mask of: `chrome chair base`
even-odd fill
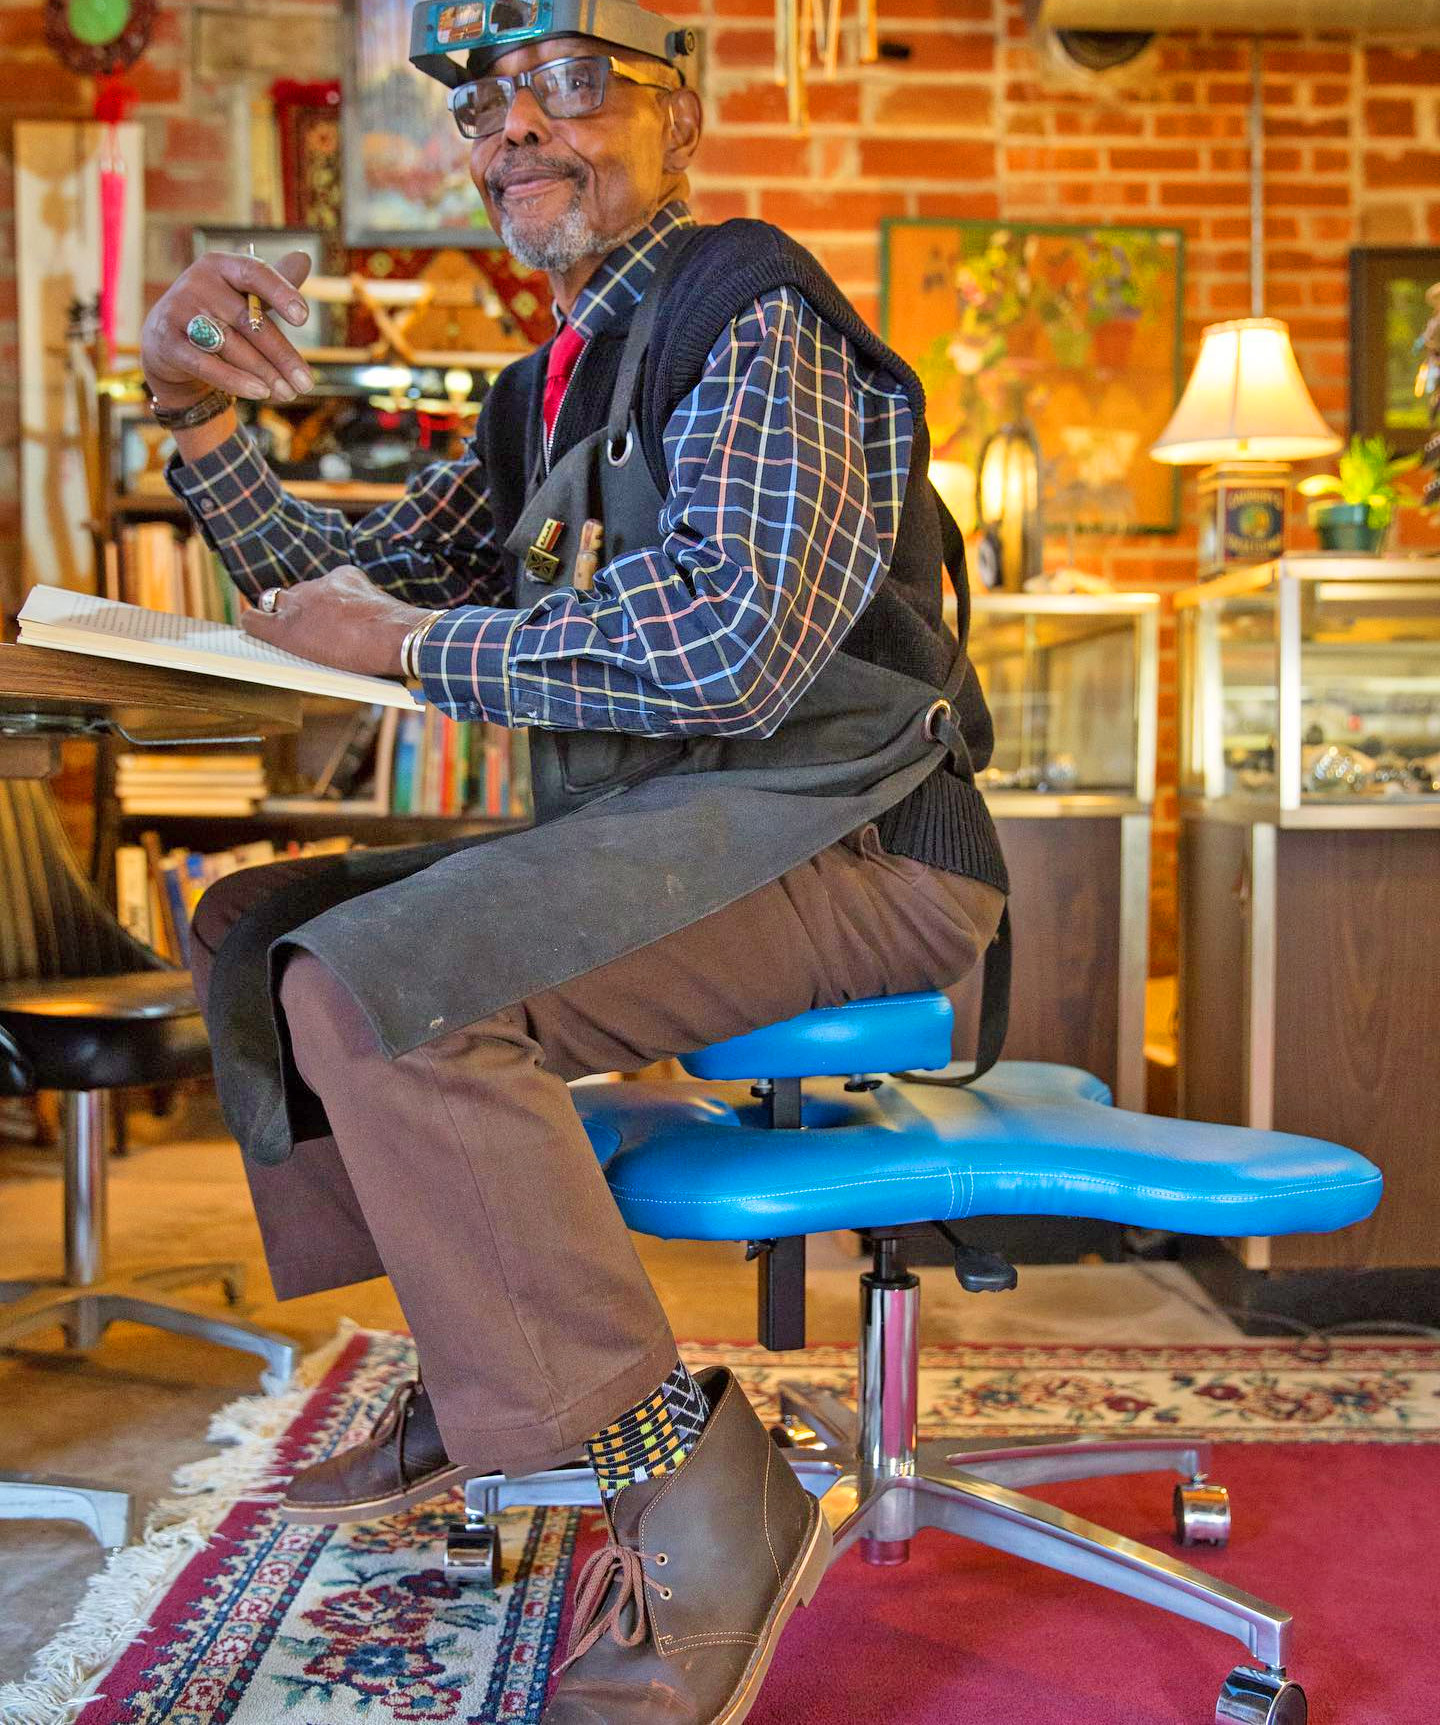
[[[267,1364],[260,1381],[266,1392],[277,1393],[290,1379],[300,1356],[297,1342],[237,1318],[223,1318],[204,1306],[174,1296],[171,1290],[219,1280],[231,1306],[243,1298],[244,1268],[235,1261],[166,1266],[121,1277],[105,1276],[107,1213],[106,1152],[110,1106],[108,1091],[68,1092],[63,1096],[65,1279],[54,1281],[0,1282],[0,1350],[9,1347],[38,1330],[61,1325],[71,1348],[87,1349],[96,1345],[112,1322],[129,1321],[258,1355]]]
[[[1175,1494],[1176,1533],[1181,1542],[1223,1544],[1229,1533],[1229,1498],[1209,1477],[1210,1446],[1166,1437],[1076,1441],[917,1438],[919,1282],[887,1257],[884,1272],[863,1275],[858,1411],[829,1389],[791,1382],[780,1386],[780,1422],[771,1430],[803,1484],[824,1502],[835,1536],[835,1559],[857,1545],[865,1562],[884,1567],[906,1562],[912,1537],[927,1528],[953,1533],[1219,1630],[1237,1639],[1260,1666],[1240,1665],[1226,1678],[1215,1712],[1216,1725],[1307,1725],[1304,1691],[1286,1676],[1292,1621],[1290,1614],[1160,1552],[1029,1496],[1016,1487],[1167,1470],[1181,1478]],[[489,1586],[500,1565],[499,1534],[492,1518],[506,1506],[598,1505],[598,1492],[589,1466],[580,1461],[529,1477],[476,1476],[465,1487],[465,1523],[454,1525],[446,1568],[454,1577]]]
[[[79,1351],[97,1346],[109,1324],[119,1321],[134,1322],[171,1333],[187,1335],[259,1356],[265,1363],[260,1382],[267,1393],[278,1393],[289,1381],[299,1360],[299,1345],[289,1338],[234,1317],[227,1318],[196,1302],[176,1297],[169,1290],[215,1279],[223,1284],[228,1304],[236,1305],[243,1296],[244,1270],[240,1264],[219,1262],[166,1268],[79,1286],[63,1283],[0,1283],[0,1349],[8,1348],[35,1332],[58,1325],[64,1330],[67,1345]]]
[[[131,1504],[129,1494],[54,1476],[0,1474],[0,1519],[76,1521],[85,1526],[106,1550],[122,1549],[129,1541]]]

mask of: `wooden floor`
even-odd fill
[[[0,1471],[45,1471],[114,1484],[134,1492],[139,1510],[164,1493],[177,1466],[210,1452],[204,1438],[210,1414],[231,1400],[256,1392],[256,1361],[206,1344],[121,1324],[89,1357],[65,1354],[57,1331],[0,1358]],[[403,1319],[387,1282],[378,1281],[281,1304],[270,1290],[237,1150],[205,1096],[195,1096],[169,1120],[133,1119],[131,1154],[111,1164],[111,1256],[116,1267],[213,1258],[236,1258],[250,1265],[250,1314],[256,1322],[287,1332],[309,1349],[328,1341],[343,1316],[372,1327],[402,1327]],[[1239,1333],[1178,1266],[1160,1265],[1039,1266],[1022,1270],[1020,1289],[1000,1299],[965,1296],[947,1269],[923,1269],[923,1341],[997,1340],[1156,1344],[1227,1340]],[[101,1555],[85,1535],[64,1525],[0,1521],[0,1682],[22,1675],[31,1655],[69,1616]],[[680,1339],[754,1341],[754,1271],[739,1246],[641,1241],[642,1255]],[[60,1257],[61,1219],[57,1153],[0,1143],[0,1276],[53,1275]],[[812,1341],[853,1341],[858,1306],[853,1236],[824,1236],[813,1244],[808,1306]],[[198,1297],[219,1301],[218,1291],[197,1290]]]

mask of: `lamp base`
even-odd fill
[[[1231,460],[1202,469],[1198,481],[1200,506],[1198,572],[1202,581],[1238,568],[1271,561],[1283,554],[1291,467],[1286,463]]]

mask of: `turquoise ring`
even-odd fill
[[[187,339],[195,346],[206,353],[218,353],[225,343],[225,331],[217,322],[204,313],[200,313],[191,318],[186,328]]]

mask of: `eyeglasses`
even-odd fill
[[[450,107],[461,135],[473,141],[502,131],[517,90],[530,88],[544,114],[551,119],[577,118],[597,112],[603,106],[610,74],[643,87],[672,90],[680,85],[640,74],[613,56],[582,56],[554,60],[513,76],[488,76],[464,84],[450,91]]]

